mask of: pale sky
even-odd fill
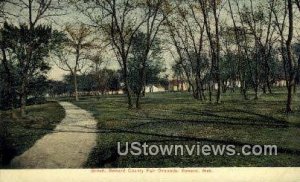
[[[85,17],[70,7],[68,8],[67,9],[68,13],[67,15],[51,17],[51,19],[43,20],[45,22],[52,25],[52,27],[56,29],[60,29],[67,23],[74,24],[72,23],[77,24],[81,22],[86,22],[87,20]],[[48,76],[49,79],[58,80],[62,80],[63,76],[69,73],[67,72],[66,72],[57,67],[54,63],[51,62],[52,69],[49,71]],[[105,60],[107,60],[106,64],[107,68],[116,69],[120,68],[119,67],[118,62],[117,62],[115,57],[112,53],[105,54]],[[173,63],[174,65],[174,61],[171,55],[168,51],[163,52],[163,57],[165,60],[165,65],[168,70],[166,73],[170,75],[171,73],[171,67]],[[225,24],[231,24],[231,20],[226,13],[222,13],[221,17],[221,22],[228,22]],[[20,14],[20,12],[19,11],[15,9],[10,11],[16,12]],[[18,20],[10,20],[13,22],[20,22],[19,18]]]
[[[80,14],[75,11],[69,11],[71,12],[67,15],[62,16],[53,18],[52,22],[52,26],[58,29],[63,26],[67,23],[72,23],[77,24],[81,22],[85,23],[85,21],[88,21],[85,16]],[[64,75],[68,74],[69,73],[59,68],[53,63],[51,63],[52,67],[48,74],[48,78],[50,79],[57,80],[62,80]],[[106,60],[105,67],[111,69],[119,69],[119,64],[116,59],[115,55],[111,52],[106,53],[102,55],[104,56],[104,60]],[[165,61],[165,66],[167,69],[166,74],[171,74],[171,67],[174,63],[173,59],[168,52],[164,52],[166,53],[162,53]]]

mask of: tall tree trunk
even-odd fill
[[[202,97],[205,102],[206,98],[204,91],[204,86],[203,81],[200,81],[201,89],[201,91]]]
[[[148,53],[145,53],[145,57],[142,63],[142,67],[140,71],[139,72],[139,78],[140,76],[139,81],[138,92],[136,96],[137,96],[136,101],[136,108],[139,109],[141,108],[141,104],[140,103],[142,92],[145,87],[146,71],[146,65]]]
[[[292,88],[291,84],[288,84],[287,89],[288,93],[287,98],[286,109],[286,113],[288,113],[292,112]]]
[[[220,69],[220,43],[219,26],[219,18],[217,14],[217,9],[218,3],[217,5],[217,0],[214,0],[213,3],[214,14],[215,24],[216,33],[215,31],[216,47],[215,46],[216,55],[215,65],[216,77],[216,81],[218,86],[217,93],[217,103],[220,103],[221,101],[221,86]]]
[[[292,56],[291,45],[293,37],[293,15],[293,4],[292,0],[288,0],[288,11],[289,27],[288,38],[286,42],[287,52],[287,57],[288,75],[289,75],[287,79],[287,90],[288,92],[286,106],[286,113],[290,113],[292,110],[292,90],[293,86],[295,83],[295,74],[293,68],[293,63]]]
[[[255,95],[254,99],[257,100],[258,98],[258,84],[255,84],[254,90],[255,94]],[[265,94],[265,89],[263,89],[263,90]]]
[[[266,48],[264,46],[260,45],[262,47],[261,50],[263,56],[262,56],[264,60],[263,59],[264,63],[264,74],[265,72],[264,79],[265,79],[264,82],[265,82],[264,85],[264,93],[266,93],[266,86],[267,88],[269,93],[272,94],[272,91],[269,76],[270,78],[270,71],[269,60],[268,62],[270,55],[266,53]]]
[[[26,106],[26,99],[27,99],[25,87],[25,79],[22,79],[20,94],[20,113],[21,117],[23,117],[27,114],[25,112]]]
[[[297,68],[295,81],[294,88],[294,94],[298,93],[297,92],[297,85],[299,85],[300,79],[300,55],[298,58]]]
[[[242,86],[241,85],[242,89],[242,93],[244,98],[244,100],[249,100],[247,94],[247,90],[246,81],[241,82]],[[257,91],[256,93],[256,99],[257,97]]]
[[[230,15],[233,23],[235,35],[235,41],[238,48],[238,54],[239,54],[238,58],[239,66],[239,70],[238,72],[240,76],[240,80],[239,80],[241,84],[241,93],[242,93],[245,100],[248,100],[247,93],[246,94],[247,90],[246,87],[244,83],[245,77],[245,69],[241,69],[243,64],[242,60],[243,60],[241,56],[242,54],[242,47],[239,39],[240,33],[238,32],[238,28],[236,24],[236,20],[235,20],[231,4],[231,0],[228,0],[228,4],[230,9]],[[246,54],[246,58],[248,61],[247,51],[246,47],[245,49],[244,47],[245,56]],[[250,68],[250,73],[252,79],[252,75],[251,66]],[[246,37],[244,34],[244,38],[246,42]],[[235,82],[234,84],[234,88],[235,88]],[[232,90],[234,91],[234,89]],[[235,80],[236,82],[236,79]]]
[[[219,66],[220,60],[220,47],[219,28],[219,18],[217,12],[217,2],[216,0],[212,0],[212,6],[214,22],[215,34],[211,33],[210,16],[209,18],[207,7],[208,5],[206,1],[199,1],[201,8],[204,22],[206,29],[206,31],[210,45],[211,59],[212,61],[211,66],[212,64],[212,69],[211,69],[213,80],[216,81],[218,87],[217,89],[216,102],[219,103],[221,102],[221,83]]]
[[[300,1],[299,0],[295,0],[295,2],[299,11],[300,11]]]
[[[198,77],[197,76],[195,77],[196,89],[194,94],[194,98],[198,100],[200,100],[198,99],[202,100],[200,93],[200,89]]]
[[[126,90],[127,100],[128,108],[131,109],[133,105],[132,106],[131,90],[129,84],[128,78],[127,63],[126,58],[123,58],[123,72],[124,82],[125,86],[124,84]]]
[[[77,73],[75,72],[77,72],[76,70],[73,74],[73,80],[74,88],[75,100],[78,101],[79,101],[78,92],[78,88],[77,77]]]
[[[212,102],[212,91],[213,83],[212,85],[210,80],[208,87],[209,87],[209,101]]]
[[[140,85],[137,92],[136,97],[136,108],[139,109],[141,108],[140,100],[141,100],[142,93],[144,86]],[[151,93],[151,89],[150,87],[150,91]]]
[[[137,95],[136,100],[136,108],[139,109],[141,108],[140,100],[141,96],[141,92],[140,91]]]
[[[266,93],[266,84],[263,84],[262,86],[262,90],[265,95]]]
[[[13,101],[14,103],[14,97],[13,99],[14,95],[12,94],[13,92],[12,86],[13,84],[13,80],[11,72],[9,68],[8,62],[7,60],[5,48],[4,47],[2,42],[1,45],[2,43],[1,47],[2,55],[3,57],[2,62],[4,66],[5,71],[7,78],[7,94],[8,98],[7,103],[8,103],[8,107],[11,113],[12,116],[13,114],[14,105]]]

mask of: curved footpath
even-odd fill
[[[66,113],[66,117],[56,127],[52,133],[46,135],[37,141],[31,148],[26,151],[21,155],[14,158],[11,163],[12,168],[82,168],[87,159],[91,150],[95,147],[97,134],[95,133],[96,129],[96,121],[92,115],[88,112],[68,102],[60,102],[64,109]]]

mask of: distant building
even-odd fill
[[[121,95],[125,93],[121,88],[120,90],[112,91],[108,91],[107,94],[110,95]]]
[[[286,87],[287,85],[286,80],[282,80],[284,79],[275,81],[274,85],[277,87]]]
[[[237,88],[235,87],[240,88],[241,86],[241,81],[237,80],[235,81],[227,81],[223,82],[222,86],[223,85],[224,86],[225,84],[227,88]],[[217,91],[218,87],[218,84],[215,83],[214,85],[214,89],[216,89]]]
[[[165,88],[159,85],[149,85],[145,87],[145,92],[148,93],[155,93],[160,92],[164,92],[167,90]]]

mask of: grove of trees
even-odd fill
[[[222,102],[222,94],[229,88],[233,91],[239,91],[245,100],[251,99],[250,92],[254,92],[254,99],[259,99],[259,93],[272,93],[272,86],[278,81],[285,80],[287,92],[285,110],[287,114],[293,111],[293,95],[296,91],[300,78],[300,59],[298,27],[296,23],[300,14],[300,3],[296,0],[187,0],[183,1],[177,0],[57,0],[1,0],[0,5],[0,108],[11,110],[19,107],[21,112],[25,116],[26,101],[29,97],[42,95],[48,93],[54,95],[71,91],[78,101],[78,89],[82,91],[98,91],[103,94],[108,91],[116,91],[123,89],[126,95],[128,108],[141,108],[141,100],[144,94],[146,85],[166,82],[167,67],[170,63],[173,77],[187,82],[192,96],[199,101]],[[48,72],[54,65],[69,73],[62,82],[46,80]],[[60,24],[59,19],[63,16],[70,18],[68,14],[68,7],[82,18],[72,23]],[[105,67],[105,61],[118,65],[118,69],[113,70]],[[68,89],[64,83],[69,83]],[[109,59],[105,56],[110,55]]]

